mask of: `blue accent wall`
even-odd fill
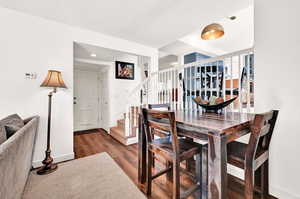
[[[202,54],[194,52],[194,53],[189,54],[184,56],[184,64],[192,63],[193,62],[208,58],[209,58],[211,57],[203,54]]]

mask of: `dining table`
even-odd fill
[[[175,110],[175,114],[177,131],[178,135],[192,139],[201,140],[207,143],[207,159],[206,159],[208,174],[207,172],[206,195],[207,199],[227,199],[227,144],[245,135],[250,133],[250,125],[254,118],[254,114],[234,112],[224,111],[220,114],[214,113],[206,113],[201,111],[181,110]],[[142,117],[139,117],[138,150],[138,182],[141,189],[146,189],[146,160],[147,148],[146,139],[144,131]],[[203,195],[199,197],[205,199]]]

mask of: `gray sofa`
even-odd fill
[[[22,195],[32,164],[33,151],[34,147],[36,134],[39,120],[39,116],[35,116],[24,120],[24,126],[3,143],[0,146],[0,199],[21,199]]]

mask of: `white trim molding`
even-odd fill
[[[271,195],[279,199],[300,199],[300,196],[297,196],[287,191],[277,187],[270,185],[270,192],[269,190],[270,195]],[[227,169],[228,173],[229,173],[234,176],[242,180],[244,180],[244,172],[243,170],[233,166],[229,164],[227,164]]]
[[[280,188],[272,186],[270,186],[270,194],[273,196],[277,197],[279,199],[299,199],[300,197],[299,195],[297,196]]]

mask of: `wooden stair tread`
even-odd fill
[[[124,129],[121,128],[117,126],[113,127],[111,127],[110,130],[117,133],[123,137],[127,137],[125,135],[125,133]]]
[[[110,135],[114,138],[120,142],[125,145],[127,145],[127,140],[136,136],[125,136],[125,132],[121,127],[120,129],[117,125],[116,127],[111,127],[110,130]]]
[[[117,125],[116,127],[111,127],[110,130],[117,133],[119,135],[126,139],[130,138],[135,137],[135,135],[125,136],[125,132],[121,127],[120,129]]]

